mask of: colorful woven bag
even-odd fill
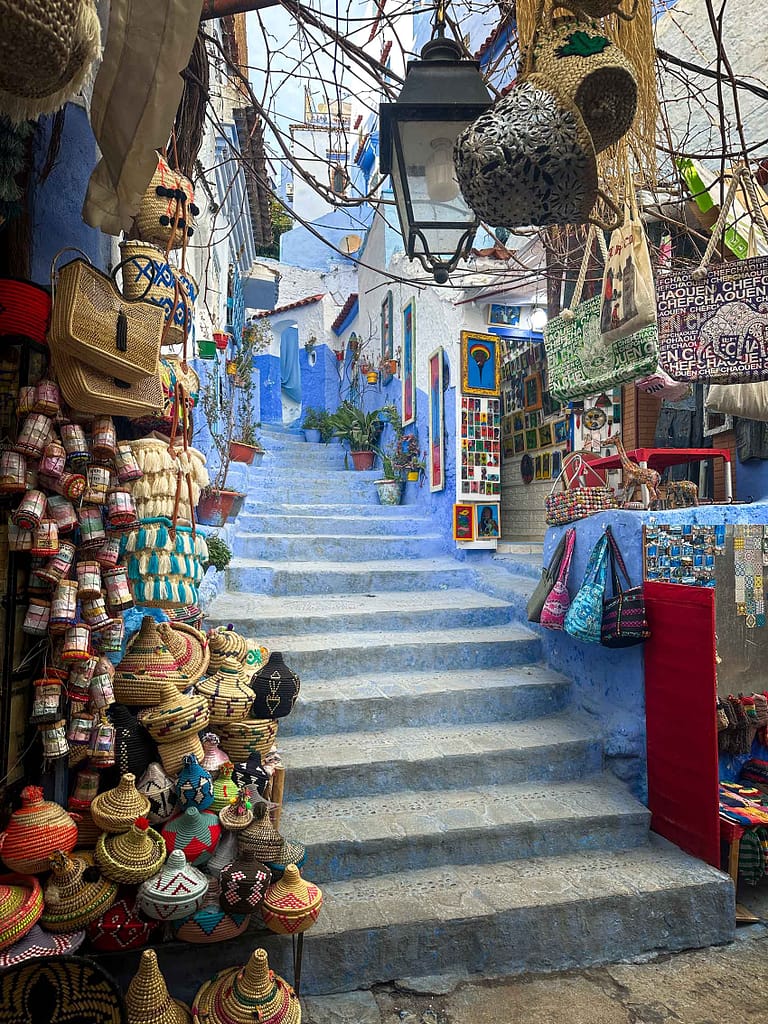
[[[195,532],[194,527],[174,526],[169,518],[158,517],[142,520],[140,530],[123,536],[123,551],[126,556],[130,589],[135,602],[144,607],[170,608],[198,604],[198,588],[204,574],[203,565],[207,562],[208,554],[207,545],[203,536]]]
[[[565,552],[559,569],[557,578],[543,606],[539,623],[544,627],[552,630],[563,631],[565,618],[571,603],[567,585],[570,568],[577,533],[573,527],[566,531]]]
[[[603,609],[603,602],[607,576],[608,538],[605,532],[592,549],[587,566],[583,583],[565,615],[564,628],[569,635],[586,643],[599,643],[601,639],[601,632]]]
[[[551,526],[563,525],[586,517],[597,512],[612,510],[619,507],[613,489],[604,483],[601,478],[583,459],[579,453],[570,453],[563,461],[562,470],[554,483],[551,491],[545,502],[547,524]],[[563,490],[556,493],[557,484],[562,484]],[[594,483],[585,483],[590,477]]]
[[[647,620],[642,584],[636,587],[632,586],[621,552],[609,526],[605,530],[608,538],[613,590],[613,597],[604,599],[601,632],[601,644],[611,648],[621,648],[635,645],[643,642],[651,636]],[[620,574],[627,583],[627,589],[622,589]]]

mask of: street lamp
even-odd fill
[[[390,174],[401,229],[408,257],[418,259],[426,270],[432,271],[436,283],[444,284],[460,259],[469,253],[479,220],[462,198],[454,171],[453,148],[457,135],[492,104],[483,81],[477,61],[464,59],[459,41],[445,37],[444,0],[439,0],[432,39],[422,48],[420,60],[409,62],[403,88],[396,102],[380,104],[380,166],[383,174]]]

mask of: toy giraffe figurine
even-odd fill
[[[622,487],[624,494],[624,504],[632,502],[638,487],[646,487],[651,502],[655,502],[658,498],[657,490],[660,480],[660,475],[656,470],[641,467],[631,461],[627,455],[619,435],[615,435],[604,442],[605,446],[615,446],[621,462],[622,470]]]

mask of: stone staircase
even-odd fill
[[[326,903],[318,923],[306,939],[302,992],[343,992],[400,977],[465,971],[490,973],[551,970],[728,941],[733,935],[733,890],[728,878],[648,833],[649,814],[604,767],[600,730],[573,712],[569,682],[543,665],[540,640],[524,621],[524,605],[538,571],[536,553],[504,554],[502,567],[488,558],[458,562],[418,506],[379,507],[371,482],[378,474],[344,472],[339,446],[309,446],[296,434],[275,428],[263,431],[268,452],[261,467],[250,470],[247,506],[236,522],[235,557],[227,573],[227,589],[209,609],[209,625],[227,623],[281,651],[302,679],[301,698],[293,715],[281,724],[278,740],[288,770],[281,832],[308,842],[307,875],[324,887]],[[268,942],[275,968],[290,972],[290,942]]]

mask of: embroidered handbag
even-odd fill
[[[582,302],[581,299],[595,233],[592,226],[587,235],[584,255],[569,309],[549,321],[544,330],[544,341],[548,364],[549,391],[560,401],[569,401],[605,391],[655,372],[658,364],[657,328],[653,326],[607,344],[602,339],[600,328],[601,297],[597,296]],[[601,232],[596,233],[601,250],[605,250],[605,243]]]
[[[601,480],[598,474],[586,464],[579,453],[571,453],[564,458],[562,471],[554,482],[552,489],[545,502],[547,524],[552,526],[563,525],[586,517],[597,512],[619,508],[613,489],[603,482],[588,485],[584,484],[591,471],[594,481]],[[554,491],[560,482],[564,488],[561,492]]]
[[[564,533],[561,537],[555,549],[548,565],[542,568],[541,577],[527,603],[527,620],[538,624],[544,604],[556,581],[565,550],[566,534]]]
[[[636,587],[632,586],[621,552],[609,526],[605,528],[608,540],[613,596],[604,600],[601,630],[601,642],[605,647],[620,648],[636,645],[649,638],[650,632],[647,620],[642,585]],[[623,590],[619,572],[628,586]]]
[[[709,267],[710,260],[726,229],[728,214],[741,182],[749,202],[752,216],[768,243],[768,227],[748,169],[741,167],[736,169],[700,265],[693,272],[679,271],[659,277],[657,284],[658,326],[661,366],[677,381],[690,382],[705,381],[722,384],[741,384],[768,380],[768,256],[728,262],[714,268]]]
[[[574,528],[570,528],[565,532],[566,542],[565,551],[557,578],[552,589],[545,602],[541,613],[540,622],[543,627],[553,630],[562,631],[566,614],[570,606],[570,596],[568,592],[567,585],[572,556],[576,538],[576,532]]]
[[[594,546],[588,562],[583,583],[566,613],[564,624],[565,631],[574,638],[586,643],[599,643],[601,639],[601,631],[603,611],[603,602],[606,583],[608,552],[608,538],[605,532]]]

